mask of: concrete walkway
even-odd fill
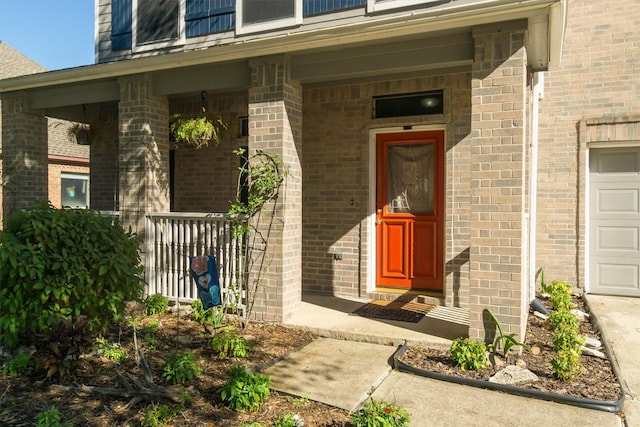
[[[417,324],[366,319],[349,314],[364,302],[327,297],[306,297],[302,308],[287,324],[312,330],[324,337],[305,347],[264,371],[272,377],[275,389],[285,393],[308,398],[353,412],[369,397],[394,403],[407,409],[412,417],[411,426],[530,426],[534,425],[591,426],[617,426],[640,427],[640,403],[637,399],[640,388],[640,299],[593,296],[586,297],[591,310],[604,331],[604,339],[609,345],[627,397],[622,415],[587,409],[434,380],[392,370],[390,361],[399,344],[407,340],[411,343],[448,348],[453,338],[466,334],[465,314],[455,309],[433,310],[430,318]]]

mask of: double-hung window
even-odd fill
[[[302,0],[236,0],[236,10],[237,14],[236,25],[236,34],[243,34],[252,33],[294,26],[302,24],[303,17],[302,12]]]
[[[85,174],[69,173],[63,172],[61,175],[61,205],[64,206],[74,208],[89,208],[89,175]]]

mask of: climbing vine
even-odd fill
[[[280,189],[288,173],[281,159],[275,155],[258,150],[249,157],[245,149],[241,148],[233,152],[244,159],[240,168],[236,196],[230,207],[228,213],[230,217],[234,236],[242,241],[244,265],[244,273],[242,277],[242,288],[246,290],[247,302],[245,316],[250,316],[259,284],[266,266],[266,255],[270,232],[273,224],[275,210]],[[267,221],[259,231],[258,226],[263,218]],[[249,277],[250,270],[254,273],[253,279],[250,284]]]

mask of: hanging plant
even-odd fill
[[[68,128],[68,135],[70,139],[74,140],[79,145],[90,145],[91,141],[91,129],[88,124],[80,123],[76,123]]]
[[[206,147],[211,145],[216,146],[223,140],[226,135],[228,130],[227,125],[223,122],[221,118],[214,118],[208,114],[203,107],[201,113],[194,116],[184,116],[180,114],[174,115],[170,123],[170,131],[172,140],[198,148]]]

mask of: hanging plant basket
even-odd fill
[[[74,140],[79,145],[90,145],[91,141],[90,126],[87,124],[81,123],[77,123],[73,125],[68,129],[68,135],[70,139]]]
[[[209,115],[203,108],[202,112],[194,116],[186,116],[179,114],[173,116],[170,123],[170,131],[171,139],[177,143],[193,146],[197,148],[201,148],[209,146],[216,146],[226,137],[228,130],[227,125],[223,122],[221,118],[215,118]]]

